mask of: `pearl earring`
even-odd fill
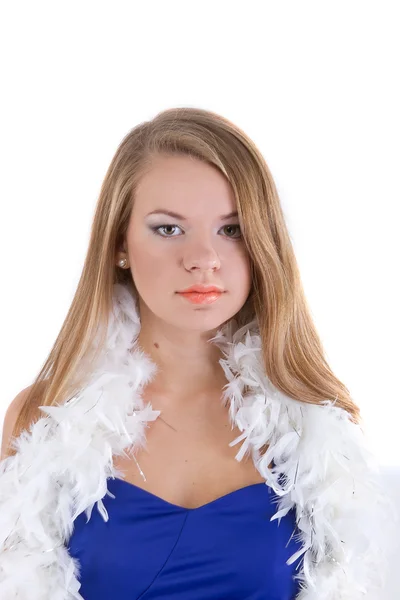
[[[124,259],[121,259],[118,263],[119,266],[123,268],[125,268],[127,266],[127,262],[126,258],[122,258]]]

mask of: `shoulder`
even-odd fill
[[[29,386],[19,392],[15,398],[11,402],[6,411],[4,419],[1,446],[1,455],[0,460],[4,460],[7,449],[11,440],[12,433],[18,417],[33,386]]]

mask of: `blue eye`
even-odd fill
[[[169,237],[178,237],[174,235],[165,235],[159,232],[159,230],[164,230],[169,228],[172,229],[180,227],[176,225],[166,224],[165,225],[155,226],[151,227],[151,229],[155,235],[166,238]],[[227,237],[231,239],[241,239],[240,225],[236,224],[231,224],[229,225],[225,225],[222,229],[232,228],[236,228],[239,232],[239,236],[235,237],[228,235]]]

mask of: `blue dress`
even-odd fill
[[[94,506],[89,522],[84,512],[75,519],[73,532],[69,540],[68,551],[80,564],[80,594],[88,600],[294,600],[300,588],[298,580],[293,579],[299,568],[302,557],[289,566],[285,562],[302,545],[298,542],[294,507],[285,517],[269,522],[276,509],[277,497],[266,483],[258,483],[241,488],[197,508],[187,509],[171,503],[133,484],[118,478],[108,478],[108,490],[117,497],[104,496],[103,501],[110,518],[106,523]]]

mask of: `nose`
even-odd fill
[[[218,255],[212,245],[206,242],[202,243],[192,244],[191,247],[186,249],[183,259],[183,263],[185,268],[190,271],[195,270],[214,270],[220,268],[220,260]]]

